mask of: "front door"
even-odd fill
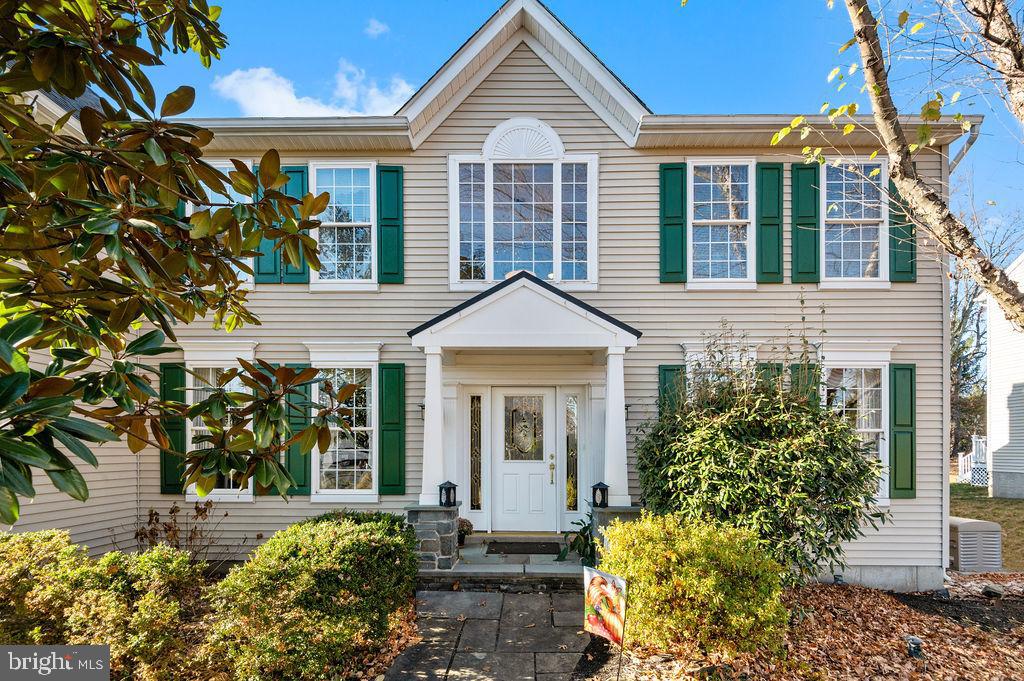
[[[552,531],[557,529],[556,442],[556,392],[554,388],[494,388],[492,396],[492,474],[493,530]]]

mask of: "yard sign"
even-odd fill
[[[584,567],[585,618],[584,623],[585,631],[607,639],[621,647],[623,639],[626,609],[626,581],[619,577],[588,567]]]

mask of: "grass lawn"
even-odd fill
[[[1014,571],[1024,571],[1024,499],[995,499],[987,497],[987,488],[964,484],[952,483],[950,487],[950,515],[997,522],[1001,525],[1003,532],[1003,561],[1004,569]]]

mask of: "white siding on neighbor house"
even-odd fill
[[[654,413],[657,390],[657,365],[682,362],[681,342],[693,342],[721,328],[723,319],[754,340],[780,339],[801,328],[803,316],[812,340],[821,326],[821,307],[829,341],[895,340],[892,361],[917,364],[917,499],[891,501],[893,522],[849,546],[846,556],[854,566],[943,566],[945,352],[944,348],[945,284],[943,261],[920,243],[917,284],[894,283],[890,290],[821,291],[815,285],[761,284],[756,291],[692,291],[679,284],[659,284],[659,163],[690,160],[687,149],[635,150],[628,146],[525,45],[519,45],[413,153],[351,156],[405,167],[405,284],[380,286],[380,292],[310,292],[305,285],[257,285],[249,300],[263,324],[232,333],[231,340],[258,340],[257,357],[276,362],[305,362],[309,358],[302,341],[382,341],[380,361],[407,363],[407,405],[406,496],[384,496],[375,508],[397,511],[416,501],[420,488],[424,365],[422,352],[412,347],[405,332],[474,294],[448,291],[448,154],[478,153],[489,131],[514,115],[536,117],[554,127],[569,153],[599,153],[599,290],[575,295],[643,332],[639,344],[624,357],[629,436]],[[220,526],[226,542],[240,542],[330,509],[332,505],[296,498],[260,497],[253,503],[219,504],[229,515]],[[154,451],[143,457],[141,508],[164,510],[180,498],[160,494],[158,457]],[[773,152],[767,141],[762,149],[715,150],[714,156],[753,156],[762,161],[798,161]],[[917,157],[918,171],[938,182],[945,179],[939,154],[927,153]],[[178,332],[183,341],[221,337],[199,322]],[[787,282],[790,269],[788,173],[786,169],[785,260]],[[286,155],[285,164],[342,155],[320,151],[315,155]],[[640,498],[630,441],[630,492]],[[159,359],[173,362],[174,354]]]
[[[990,297],[987,302],[988,349],[987,358],[988,391],[987,396],[987,446],[991,456],[993,472],[1014,473],[1024,474],[1024,332],[1016,328],[1008,321],[995,302]],[[1007,270],[1011,277],[1021,283],[1024,272],[1024,255]]]

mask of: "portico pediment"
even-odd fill
[[[641,335],[639,331],[527,272],[521,272],[408,332],[413,345],[419,347],[460,348],[583,348],[634,347]]]

